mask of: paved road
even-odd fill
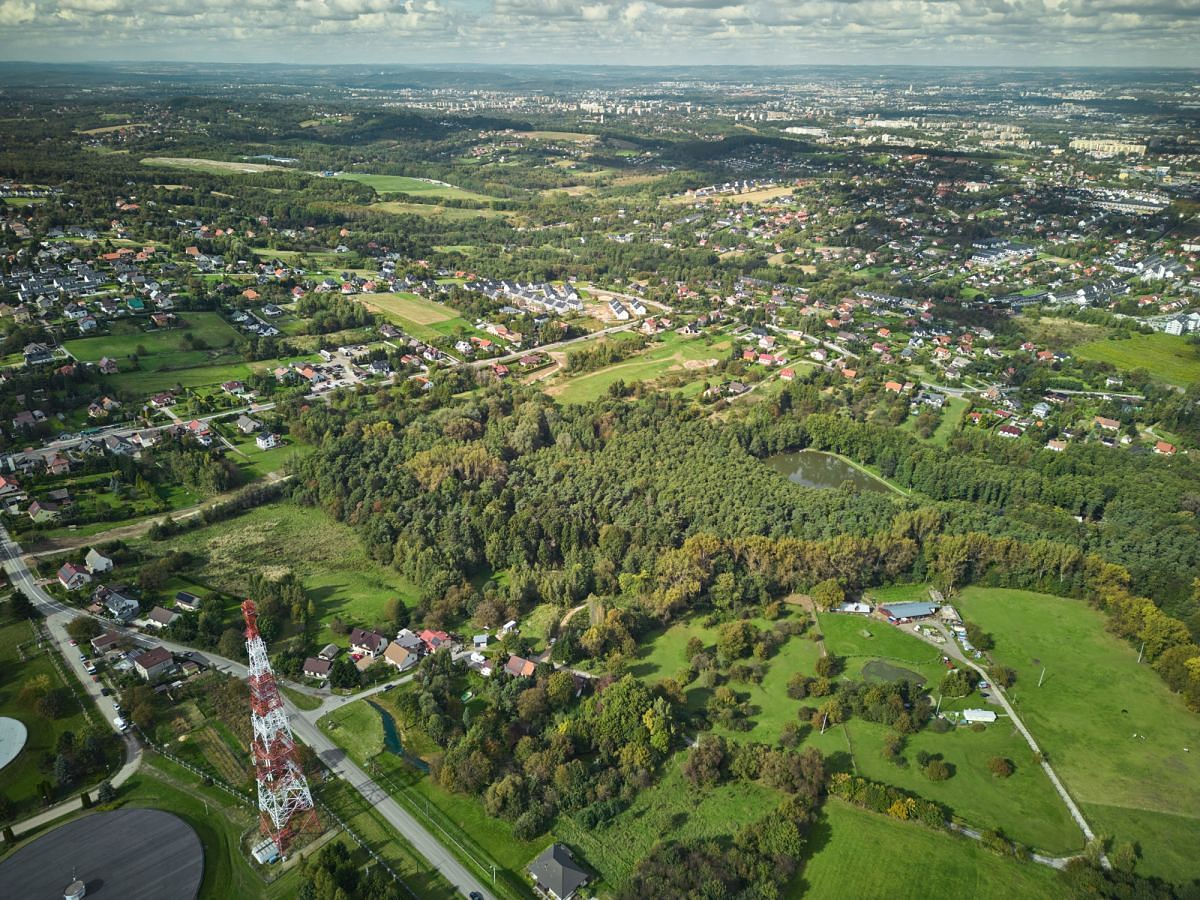
[[[434,867],[463,894],[476,892],[489,899],[493,897],[483,884],[427,830],[357,766],[327,737],[316,727],[314,716],[320,717],[321,709],[306,713],[293,705],[285,696],[284,700],[295,735],[311,747],[334,772],[345,779]],[[99,686],[86,674],[77,651],[69,645],[65,624],[85,612],[56,601],[37,581],[24,562],[19,545],[14,542],[5,528],[0,525],[0,559],[13,584],[21,586],[44,616],[53,637],[66,650],[64,654],[84,686],[96,698],[99,710],[111,709],[111,703],[100,695]],[[245,664],[207,652],[197,652],[186,646],[165,640],[149,638],[105,622],[107,626],[127,635],[140,645],[161,645],[178,654],[193,653],[194,657],[240,678],[248,676]],[[341,698],[328,698],[322,706],[336,706]],[[384,689],[381,685],[361,693],[366,696]]]
[[[981,680],[986,680],[990,677],[985,670],[963,654],[953,636],[939,623],[924,623],[937,629],[947,641],[943,644],[938,644],[923,633],[902,629],[937,648],[943,653],[976,672]],[[1081,811],[1048,761],[1042,758],[1041,766],[1088,842],[1095,839],[1095,834]],[[1042,751],[1031,733],[1020,718],[1000,687],[992,683],[990,690],[992,696],[1010,718],[1035,755],[1042,757]],[[1103,855],[1101,860],[1105,867],[1109,867],[1109,861]]]

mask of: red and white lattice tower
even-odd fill
[[[311,794],[297,756],[295,743],[275,678],[269,662],[266,648],[257,628],[257,611],[253,601],[247,600],[241,605],[246,624],[246,643],[249,662],[249,685],[253,736],[252,751],[255,765],[259,804],[263,832],[274,840],[281,855],[285,855],[295,835],[301,832],[316,830],[318,823]]]

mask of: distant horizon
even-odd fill
[[[1195,68],[1200,36],[1200,5],[1187,0],[971,0],[625,0],[159,0],[148,5],[137,0],[0,0],[1,58],[18,57],[21,62],[123,62],[131,51],[166,62],[237,63],[295,64],[298,58],[314,65],[495,65],[688,66],[700,60],[709,65],[924,66],[932,62],[939,68]]]
[[[0,57],[0,66],[91,67],[117,66],[178,68],[185,67],[231,67],[297,69],[354,69],[373,68],[418,70],[439,69],[553,69],[584,70],[588,69],[667,70],[745,69],[768,70],[844,69],[853,70],[929,70],[1068,71],[1087,71],[1200,72],[1200,65],[1146,64],[1073,64],[955,63],[930,64],[909,62],[895,63],[749,63],[727,62],[714,63],[548,62],[515,62],[440,60],[417,62],[325,62],[249,61],[210,59],[89,59],[55,60]]]

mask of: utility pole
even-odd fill
[[[1143,641],[1139,649],[1139,653],[1137,662],[1139,665],[1142,661],[1145,642]]]
[[[1046,671],[1046,667],[1043,667],[1042,671],[1039,677],[1038,685],[1036,686],[1041,687],[1043,682]]]

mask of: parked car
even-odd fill
[[[122,716],[118,715],[112,719],[114,725],[120,732],[124,733],[128,731],[129,726]]]

